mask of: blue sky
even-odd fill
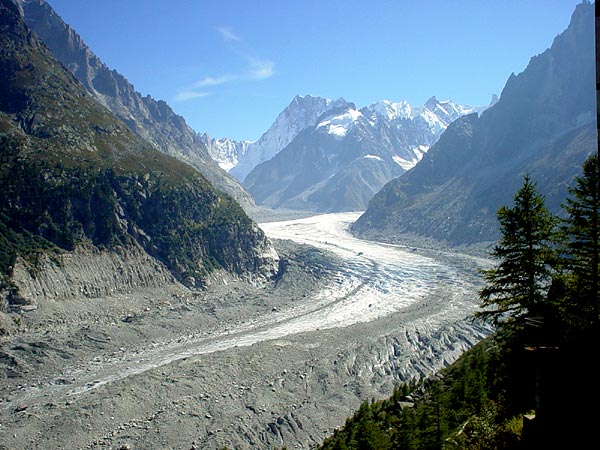
[[[208,132],[211,136],[250,140],[257,140],[296,94],[309,94],[332,98],[343,97],[361,107],[382,99],[406,100],[415,105],[423,104],[431,95],[469,105],[487,105],[493,93],[500,94],[509,74],[523,71],[531,57],[544,51],[567,26],[578,0],[327,0],[48,0],[59,15],[79,33],[92,50],[110,67],[120,72],[143,94],[167,101],[197,132]]]

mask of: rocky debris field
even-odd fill
[[[218,276],[205,291],[192,291],[176,283],[105,298],[47,302],[9,317],[11,333],[0,338],[0,449],[94,449],[98,448],[219,449],[225,446],[236,449],[313,448],[343,422],[363,400],[387,396],[398,382],[432,372],[449,363],[490,331],[466,319],[474,307],[474,289],[453,290],[442,284],[434,286],[411,303],[368,321],[340,325],[312,326],[320,315],[331,317],[331,311],[348,303],[364,287],[339,283],[348,261],[338,254],[283,239],[274,242],[286,268],[280,280],[255,285]],[[464,264],[465,287],[478,285],[471,263],[445,255],[446,263]],[[329,304],[321,295],[333,289],[352,289]]]

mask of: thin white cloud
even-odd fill
[[[225,41],[230,41],[243,42],[241,38],[230,28],[226,27],[216,27],[216,29],[221,35]]]
[[[254,80],[260,80],[270,78],[274,73],[274,62],[266,60],[251,59],[251,68],[249,72],[249,76]]]
[[[208,76],[194,83],[193,86],[195,88],[199,88],[215,86],[221,85],[231,81],[237,77],[230,75],[225,75],[218,77],[212,77]]]
[[[265,60],[252,56],[250,51],[242,39],[232,30],[226,27],[215,28],[225,41],[237,43],[231,49],[247,63],[247,67],[243,69],[238,73],[234,73],[217,76],[207,76],[180,90],[174,98],[178,101],[186,101],[211,95],[206,91],[216,87],[235,82],[246,82],[264,80],[274,76],[274,62],[269,60]]]
[[[209,95],[210,95],[210,93],[191,90],[183,90],[179,92],[178,92],[175,98],[178,101],[185,101],[197,98],[205,97]]]

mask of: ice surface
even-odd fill
[[[440,279],[455,280],[457,285],[461,285],[455,269],[430,258],[418,255],[398,246],[357,239],[349,233],[348,226],[362,214],[359,212],[326,214],[290,221],[264,223],[260,225],[269,238],[288,239],[331,251],[342,257],[346,264],[340,270],[339,282],[318,294],[316,300],[324,305],[331,305],[319,309],[292,324],[286,324],[287,330],[292,329],[296,332],[308,331],[316,327],[321,329],[348,326],[358,322],[367,322],[403,309],[426,296],[436,285]]]

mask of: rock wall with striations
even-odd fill
[[[176,281],[164,265],[144,252],[139,246],[132,245],[111,250],[103,250],[89,245],[77,247],[73,252],[54,254],[41,254],[34,265],[19,256],[16,260],[12,275],[12,281],[18,293],[11,303],[37,305],[48,300],[56,301],[74,298],[94,298],[132,292],[140,289],[160,287]]]

